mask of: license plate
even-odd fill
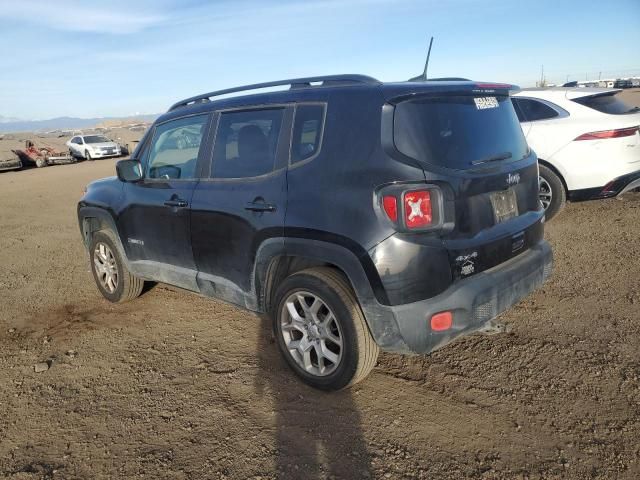
[[[106,153],[109,154],[113,154],[114,152],[114,150],[107,150]]]
[[[518,211],[516,195],[513,189],[510,188],[506,190],[497,192],[492,192],[490,196],[494,212],[494,215],[496,223],[501,223],[518,216]]]

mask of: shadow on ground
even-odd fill
[[[339,392],[325,393],[306,386],[292,373],[281,357],[273,337],[270,318],[261,316],[262,326],[257,345],[260,373],[256,380],[256,387],[260,395],[268,394],[272,399],[275,412],[275,425],[276,473],[278,478],[295,479],[337,479],[370,478],[372,474],[370,458],[362,430],[360,414],[353,398],[353,390],[348,389]]]

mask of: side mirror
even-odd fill
[[[140,162],[134,159],[128,159],[126,160],[121,160],[116,163],[116,169],[117,175],[120,180],[124,182],[138,182],[143,178],[142,173],[142,168]]]
[[[163,165],[156,167],[151,167],[149,170],[149,178],[170,180],[171,179],[180,179],[181,175],[181,170],[179,167],[171,165]]]

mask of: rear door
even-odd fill
[[[129,259],[136,263],[136,267],[152,278],[196,291],[196,268],[191,247],[191,203],[194,189],[198,181],[198,163],[203,154],[202,145],[210,115],[202,114],[171,120],[157,125],[154,132],[143,153],[144,178],[141,182],[124,184],[125,208],[119,217],[121,234]],[[187,145],[186,138],[190,140]]]
[[[251,290],[253,268],[257,250],[262,242],[273,237],[276,243],[282,243],[286,205],[286,167],[288,161],[292,108],[284,105],[224,111],[217,114],[214,145],[209,178],[200,182],[194,194],[192,205],[192,242],[195,261],[198,269],[198,283],[202,292],[241,305],[246,305],[246,296]]]

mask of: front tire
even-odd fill
[[[376,364],[379,350],[369,331],[362,311],[349,284],[336,270],[324,267],[308,269],[294,274],[284,280],[278,289],[275,298],[273,317],[275,334],[280,350],[291,369],[306,383],[315,388],[326,390],[339,390],[353,385],[366,378]]]
[[[124,263],[111,234],[105,231],[101,231],[94,234],[90,246],[90,258],[92,274],[100,293],[109,301],[115,303],[123,303],[137,298],[142,292],[145,282],[131,274]]]
[[[545,210],[545,214],[546,220],[550,220],[564,208],[566,201],[566,194],[564,186],[559,176],[549,168],[543,165],[539,165],[539,198]]]
[[[89,151],[87,150],[85,150],[85,159],[88,161],[92,161],[94,160],[91,155]]]

